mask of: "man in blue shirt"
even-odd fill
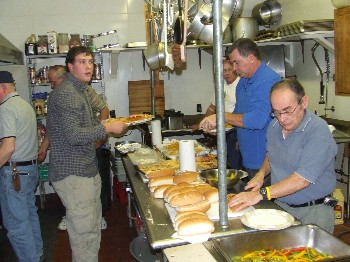
[[[264,162],[256,176],[249,182],[245,189],[251,191],[238,194],[229,201],[229,205],[239,210],[255,204],[262,200],[276,199],[275,203],[298,219],[304,224],[313,224],[317,225],[330,233],[334,231],[334,214],[333,207],[324,199],[334,191],[336,180],[334,168],[335,157],[338,150],[332,135],[329,131],[327,123],[322,119],[306,109],[308,105],[308,99],[302,86],[296,79],[287,79],[279,82],[272,87],[271,94],[271,104],[275,118],[269,126],[267,134],[267,153]],[[264,177],[271,173],[272,186],[262,188]]]
[[[243,165],[244,169],[248,172],[250,178],[254,177],[261,165],[266,154],[266,131],[271,119],[270,115],[271,109],[269,98],[270,90],[273,84],[280,80],[280,76],[261,61],[260,54],[256,44],[252,40],[245,38],[241,38],[234,42],[229,51],[230,60],[233,64],[234,69],[241,78],[237,86],[236,93],[236,105],[233,113],[225,113],[225,122],[232,125],[236,126],[239,146],[242,155]],[[205,130],[210,130],[216,128],[216,115],[213,115],[201,120],[200,127]]]

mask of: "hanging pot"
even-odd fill
[[[236,18],[232,26],[232,33],[233,41],[234,41],[240,38],[248,38],[252,40],[254,40],[256,35],[258,31],[258,25],[256,19],[255,19],[251,17],[238,17],[240,18]]]
[[[143,51],[144,56],[147,63],[151,70],[155,71],[161,69],[165,67],[166,59],[165,45],[163,41],[158,43],[154,43],[152,44]],[[167,52],[171,54],[171,50],[169,46],[167,46]]]

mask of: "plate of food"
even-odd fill
[[[120,121],[123,122],[129,126],[132,126],[141,124],[149,122],[154,118],[154,116],[150,114],[133,114],[128,117],[124,117],[110,118],[105,121],[110,122]]]
[[[288,213],[284,211],[273,209],[256,209],[246,213],[241,217],[241,221],[244,225],[255,229],[264,230],[278,230],[290,227],[294,222],[294,217]]]
[[[225,124],[225,132],[228,132],[233,129],[233,126],[226,123]],[[210,134],[215,135],[216,135],[217,131],[217,129],[211,129],[213,130],[205,131],[206,132]]]

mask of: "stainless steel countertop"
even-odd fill
[[[152,197],[147,184],[143,182],[138,172],[130,160],[127,156],[123,156],[122,159],[126,172],[127,177],[130,184],[137,203],[138,209],[146,230],[148,241],[153,249],[157,250],[180,245],[189,244],[186,241],[170,237],[175,233],[171,220],[164,204],[164,199],[156,199]],[[212,234],[212,238],[217,238],[225,236],[240,234],[248,232],[258,231],[244,226],[239,218],[229,219],[229,226],[225,229],[221,229],[218,224],[218,222],[215,223],[215,230]],[[255,206],[256,209],[269,209],[267,208],[281,209],[271,201],[262,201]],[[241,185],[237,184],[235,188],[236,192]]]

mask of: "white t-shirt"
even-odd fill
[[[224,79],[224,90],[225,108],[225,112],[230,112],[231,114],[234,110],[236,102],[236,88],[238,83],[240,79],[240,77],[237,77],[235,81],[232,83],[228,85]],[[215,92],[212,98],[211,102],[214,106],[216,104],[215,97]]]

